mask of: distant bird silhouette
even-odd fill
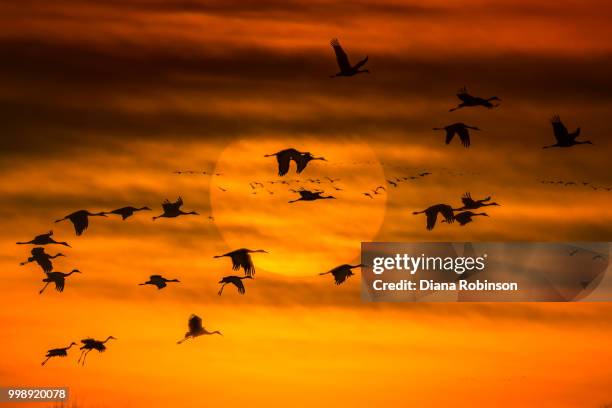
[[[428,176],[426,175],[430,175],[433,173],[428,172],[425,172],[417,174],[421,177]]]
[[[198,315],[192,314],[188,321],[188,332],[185,333],[184,338],[178,341],[177,344],[181,344],[182,343],[190,338],[194,338],[203,335],[210,335],[215,334],[222,335],[221,331],[214,331],[210,332],[205,329],[202,325],[202,320]]]
[[[370,73],[370,71],[366,69],[359,69],[369,61],[367,56],[363,59],[358,62],[353,66],[349,61],[349,59],[347,55],[339,43],[338,39],[332,39],[330,43],[335,53],[337,62],[340,70],[339,72],[335,74],[330,76],[331,78],[345,76],[352,76],[361,73]]]
[[[313,191],[302,189],[304,190],[298,190],[297,192],[300,196],[300,198],[293,200],[287,202],[289,203],[293,203],[299,201],[313,201],[323,199],[335,199],[335,197],[333,196],[322,196],[323,192],[321,191]]]
[[[438,204],[429,207],[422,211],[417,211],[413,212],[413,216],[414,215],[425,213],[427,220],[427,229],[432,230],[435,226],[437,220],[438,212],[442,215],[447,223],[453,223],[454,219],[454,210],[450,205],[444,204]]]
[[[293,148],[287,148],[289,149],[282,150],[276,153],[264,155],[264,157],[270,157],[275,156],[278,164],[278,175],[283,176],[287,174],[289,170],[292,159],[296,164],[296,172],[299,174],[304,170],[310,161],[317,160],[328,161],[323,157],[315,157],[309,152],[301,152]]]
[[[379,191],[380,190],[386,191],[385,187],[383,186],[378,186],[373,190],[371,191],[376,195],[380,194]]]
[[[76,235],[79,236],[87,229],[89,224],[88,217],[93,216],[102,216],[107,217],[106,212],[91,213],[87,210],[79,210],[68,215],[63,218],[59,219],[55,221],[57,223],[65,220],[69,220],[73,224],[75,231]]]
[[[46,282],[43,288],[39,292],[41,295],[50,283],[55,283],[55,289],[59,292],[63,292],[65,285],[65,278],[75,273],[81,273],[78,269],[73,269],[70,273],[56,272],[45,272],[47,277],[41,281]]]
[[[558,142],[552,145],[545,146],[542,148],[563,147],[570,147],[575,145],[584,144],[594,144],[590,141],[576,141],[576,139],[580,134],[581,129],[578,127],[573,133],[569,133],[567,129],[562,122],[559,116],[555,115],[551,120],[554,136],[557,141]]]
[[[134,214],[134,212],[146,210],[146,211],[150,211],[152,209],[146,206],[138,208],[131,206],[127,206],[121,208],[110,211],[111,214],[121,215],[123,221],[128,218]]]
[[[398,183],[397,185],[397,182],[390,180],[387,179],[386,182],[387,180],[387,184],[388,183],[394,187],[397,187]]]
[[[251,250],[246,248],[242,248],[226,253],[226,254],[214,256],[214,258],[230,257],[232,261],[232,270],[238,270],[242,268],[247,276],[253,276],[255,273],[255,268],[250,253],[266,253],[268,252],[262,249],[255,250]]]
[[[47,362],[47,361],[53,357],[66,357],[67,355],[68,350],[73,346],[77,345],[77,343],[71,342],[72,343],[68,346],[63,348],[57,348],[48,350],[46,354],[46,358],[41,364],[41,366],[44,366]]]
[[[183,204],[183,199],[179,196],[175,202],[170,202],[167,198],[162,204],[163,214],[156,216],[152,217],[153,220],[156,220],[158,218],[172,218],[177,217],[181,215],[200,215],[196,211],[184,212],[180,208]]]
[[[223,192],[226,192],[227,190],[228,189],[219,186],[218,189]]]
[[[103,341],[98,340],[91,338],[84,339],[80,342],[84,345],[79,349],[82,351],[77,364],[82,361],[82,365],[84,366],[87,355],[93,350],[96,350],[101,353],[106,350],[105,343],[112,339],[116,341],[116,338],[112,336],[109,336]]]
[[[479,127],[470,126],[460,122],[440,128],[433,128],[433,130],[446,130],[446,137],[445,142],[448,146],[456,133],[458,135],[463,146],[467,148],[470,146],[470,138],[469,129],[480,131]]]
[[[597,254],[593,256],[592,260],[603,259],[605,258],[600,254]]]
[[[363,194],[363,195],[370,198],[371,199],[373,199],[373,197],[370,193],[366,192],[365,192],[361,194]]]
[[[148,281],[147,281],[138,285],[152,285],[157,286],[158,290],[163,288],[167,286],[167,282],[180,282],[180,280],[176,279],[167,279],[160,275],[151,275]]]
[[[217,295],[221,295],[225,286],[226,285],[231,283],[237,287],[238,291],[241,295],[245,293],[245,289],[244,285],[242,281],[244,279],[252,279],[252,276],[246,276],[241,277],[237,276],[227,276],[222,278],[218,283],[222,284],[222,285]]]
[[[501,101],[501,99],[495,96],[488,98],[483,98],[475,96],[469,94],[466,87],[462,87],[457,93],[457,97],[462,101],[456,107],[449,110],[451,112],[461,108],[468,107],[482,106],[491,109],[495,107],[499,106],[499,104],[493,104],[492,101]]]
[[[65,246],[70,247],[70,245],[66,242],[56,241],[52,238],[50,237],[53,235],[53,231],[49,231],[48,233],[44,234],[37,235],[35,238],[30,241],[24,242],[17,242],[16,244],[22,245],[27,244],[41,245],[54,244],[64,245]]]
[[[491,199],[491,197],[487,197],[483,199],[477,200],[472,199],[470,192],[466,192],[461,199],[464,206],[457,210],[459,211],[471,209],[477,209],[486,206],[500,206],[500,204],[493,202],[489,202]]]
[[[477,216],[488,216],[488,214],[486,213],[476,213],[469,211],[465,211],[454,215],[454,219],[462,226],[466,225],[468,223],[473,222],[472,217]],[[444,219],[442,222],[446,222]]]
[[[339,285],[346,281],[350,276],[353,276],[352,269],[358,268],[366,266],[362,264],[352,265],[348,264],[344,264],[334,268],[327,272],[322,273],[318,274],[321,275],[332,274],[334,278],[336,286]]]
[[[59,253],[52,255],[46,253],[44,247],[34,247],[31,251],[31,256],[25,261],[20,263],[20,265],[24,265],[31,262],[35,262],[42,268],[44,272],[50,272],[53,270],[53,266],[51,260],[61,256],[65,256],[63,253]]]

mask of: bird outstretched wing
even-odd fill
[[[338,65],[341,71],[351,71],[351,66],[347,55],[344,51],[339,42],[337,38],[333,38],[330,43],[335,53]]]
[[[551,119],[551,123],[553,128],[554,135],[557,141],[559,142],[563,142],[567,140],[568,136],[568,131],[564,124],[562,122],[559,116],[560,115],[556,115]]]
[[[365,58],[357,62],[357,63],[354,68],[354,69],[358,69],[367,63],[368,59],[368,56],[365,57]]]
[[[277,164],[278,162],[278,175],[283,176],[287,174],[290,166],[290,162],[293,158],[294,154],[291,148],[283,151],[276,154]]]
[[[243,283],[241,279],[235,279],[233,282],[237,288],[239,293],[241,294],[245,294],[245,288]]]
[[[461,199],[464,206],[470,206],[476,203],[475,202],[471,197],[471,194],[468,192],[466,192],[462,197]]]
[[[202,328],[202,319],[198,316],[194,314],[192,314],[189,319],[188,324],[189,332],[196,332]]]
[[[448,146],[452,140],[455,134],[455,131],[456,130],[447,128],[446,131],[446,137],[445,142]]]
[[[462,127],[457,129],[457,133],[461,141],[463,146],[467,148],[470,146],[470,140],[469,131],[466,127]]]
[[[306,167],[309,161],[310,154],[308,153],[300,153],[292,158],[296,163],[297,168],[297,172],[298,174],[302,172]]]

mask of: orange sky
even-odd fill
[[[612,107],[610,3],[603,1],[437,1],[422,3],[383,1],[190,1],[136,0],[103,2],[25,0],[16,4],[0,4],[0,39],[4,57],[0,69],[0,118],[4,126],[0,147],[1,232],[0,259],[3,277],[0,385],[69,386],[78,407],[149,407],[221,405],[292,406],[335,405],[600,407],[611,400],[610,304],[361,304],[359,275],[337,288],[323,272],[340,264],[358,261],[361,241],[612,241],[611,193],[579,184],[611,187],[609,111]],[[340,177],[337,191],[328,183],[317,185],[338,200],[288,204],[295,196],[285,185],[271,184],[253,194],[248,182],[277,180],[274,160],[262,156],[290,146],[325,156],[328,162],[312,162],[303,174],[285,176],[309,187],[308,178]],[[72,243],[55,263],[57,271],[82,270],[69,278],[64,294],[50,290],[39,296],[43,275],[36,265],[20,266],[30,248],[13,244],[53,228],[57,239]],[[439,202],[457,203],[466,190],[478,198],[490,195],[502,205],[466,227],[442,225],[427,232],[424,217],[410,214]],[[219,298],[217,280],[231,272],[228,260],[211,257],[241,247],[268,249],[269,254],[254,254],[257,274],[242,297],[229,287]],[[39,366],[46,350],[88,337],[105,338],[108,334],[118,338],[104,355],[90,354],[86,368],[76,366],[77,353]],[[109,210],[126,205],[153,207],[124,222],[114,217],[92,220],[89,230],[77,238],[69,224],[52,222],[77,209]],[[370,75],[330,80],[336,68],[329,40],[337,36],[353,60],[369,55]],[[539,149],[554,141],[548,119],[555,113],[595,144],[565,150]],[[449,111],[458,88],[465,85],[476,94],[503,98],[499,109]],[[443,143],[444,135],[430,129],[458,121],[479,126],[470,149]],[[153,221],[163,199],[180,196],[202,216]],[[201,315],[207,328],[224,332],[224,337],[203,338],[177,346],[191,312]],[[402,184],[371,200],[360,194],[392,179],[428,170],[432,175]],[[157,273],[183,281],[162,291],[136,285]],[[172,174],[177,168],[216,172],[221,176]],[[541,185],[542,180],[577,181],[577,187]]]

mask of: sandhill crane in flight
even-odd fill
[[[101,353],[105,351],[106,349],[105,343],[112,339],[117,340],[114,336],[109,336],[103,341],[97,340],[92,338],[82,339],[81,342],[84,345],[79,349],[82,351],[80,356],[77,362],[77,364],[82,361],[82,365],[85,365],[86,358],[90,351],[95,350]]]
[[[363,267],[366,266],[362,264],[352,265],[348,264],[344,264],[334,268],[327,272],[322,273],[318,274],[321,275],[332,274],[334,278],[336,285],[339,285],[346,281],[350,276],[353,276],[352,269]]]
[[[488,98],[483,98],[475,96],[469,94],[466,87],[462,87],[457,93],[457,97],[462,101],[456,107],[449,110],[451,112],[464,107],[469,107],[482,106],[491,109],[495,107],[499,106],[499,104],[493,104],[492,101],[497,101],[501,102],[501,99],[495,96]]]
[[[65,256],[63,253],[59,253],[52,255],[46,253],[44,247],[36,247],[31,250],[31,256],[25,261],[20,263],[22,266],[28,264],[26,263],[35,262],[42,268],[44,272],[50,272],[53,270],[53,266],[51,260],[61,256]]]
[[[323,199],[335,199],[335,197],[333,196],[323,196],[323,191],[313,191],[302,189],[303,190],[299,190],[296,192],[300,194],[300,198],[293,200],[288,201],[288,203],[293,203],[299,201],[313,201]]]
[[[55,241],[52,237],[54,231],[50,231],[47,233],[38,235],[30,241],[24,242],[17,242],[16,244],[22,245],[27,244],[42,245],[55,244],[63,245],[69,247],[71,246],[66,242],[59,241]]]
[[[433,174],[429,172],[424,172],[417,174],[421,177],[424,177],[428,175],[429,175]]]
[[[230,257],[232,261],[232,269],[236,271],[242,268],[244,271],[246,276],[253,276],[255,273],[255,268],[250,253],[266,253],[268,252],[262,249],[252,250],[246,248],[242,248],[220,255],[214,256],[214,258]]]
[[[337,62],[340,70],[339,72],[335,74],[330,76],[331,78],[345,76],[352,76],[361,73],[370,73],[369,69],[359,69],[368,62],[368,56],[358,62],[354,66],[349,62],[349,58],[339,43],[338,39],[333,38],[330,43],[335,53]]]
[[[41,295],[50,283],[55,283],[55,289],[59,292],[63,292],[65,285],[65,278],[75,273],[81,273],[78,269],[73,269],[70,273],[56,272],[45,272],[47,277],[41,281],[46,282],[43,288],[39,292]]]
[[[226,276],[221,279],[218,283],[222,285],[217,295],[221,295],[225,286],[226,285],[231,283],[237,287],[239,293],[241,294],[245,294],[245,289],[244,285],[242,281],[244,279],[253,279],[252,276],[241,276],[243,277],[235,276]]]
[[[461,199],[464,206],[457,210],[459,211],[471,209],[477,209],[486,206],[499,206],[501,205],[495,202],[490,202],[491,197],[487,197],[483,199],[477,200],[472,199],[470,192],[466,192]]]
[[[184,338],[178,341],[177,344],[181,344],[182,343],[190,338],[194,338],[203,335],[208,335],[217,334],[222,336],[222,333],[219,331],[214,331],[210,332],[202,326],[202,320],[198,315],[192,314],[188,321],[188,332],[185,333]]]
[[[107,217],[106,212],[91,213],[87,210],[79,210],[68,215],[63,218],[59,219],[55,221],[57,223],[65,220],[69,220],[73,224],[75,231],[76,235],[79,236],[87,229],[89,224],[88,217],[91,216],[100,216]]]
[[[465,211],[454,215],[454,219],[462,226],[466,225],[468,223],[473,222],[472,217],[477,216],[488,216],[488,214],[486,213],[476,213],[469,211]],[[442,222],[446,222],[444,219]]]
[[[108,213],[113,214],[120,215],[122,218],[122,220],[125,220],[134,214],[135,212],[140,211],[151,211],[151,208],[145,206],[138,208],[131,206],[127,206],[125,207],[119,208],[111,211]]]
[[[369,192],[366,192],[362,193],[363,195],[370,198],[371,199],[373,199],[373,197]]]
[[[180,282],[180,280],[176,279],[167,279],[160,275],[151,275],[148,281],[138,284],[141,285],[152,285],[156,286],[159,290],[167,286],[167,282]]]
[[[439,212],[443,216],[444,220],[448,223],[453,223],[454,219],[454,210],[450,205],[444,204],[438,204],[429,207],[422,211],[417,211],[413,212],[413,216],[414,215],[425,213],[427,220],[427,229],[432,230],[435,226]]]
[[[448,146],[456,133],[459,137],[461,142],[464,147],[467,148],[470,146],[470,138],[469,129],[480,131],[479,127],[471,126],[459,122],[440,128],[433,128],[433,130],[446,130],[446,137],[445,142]]]
[[[46,354],[46,358],[41,364],[41,366],[44,366],[47,362],[47,361],[53,357],[66,357],[68,351],[72,346],[76,346],[78,344],[74,342],[70,342],[72,343],[68,346],[63,348],[57,348],[48,350]]]
[[[388,179],[386,180],[388,184],[392,185],[393,187],[397,187],[398,184],[396,184],[398,183],[392,180],[388,180]]]
[[[382,194],[378,192],[380,191],[379,190],[387,191],[386,190],[384,186],[378,186],[373,190],[372,191],[375,195]]]
[[[278,175],[283,176],[287,174],[289,170],[292,159],[296,164],[296,172],[299,174],[304,170],[310,161],[315,160],[328,161],[323,157],[315,157],[309,152],[301,152],[293,148],[288,148],[272,154],[263,155],[266,157],[270,157],[275,156],[278,164]]]
[[[562,122],[559,116],[555,115],[551,120],[554,136],[557,142],[552,145],[545,146],[542,148],[563,147],[571,147],[575,145],[584,144],[594,144],[590,141],[576,141],[576,139],[580,134],[581,130],[579,126],[574,132],[570,133]]]
[[[175,202],[170,202],[167,198],[162,204],[163,213],[160,215],[152,217],[153,220],[156,220],[158,218],[172,218],[177,217],[183,215],[200,215],[196,211],[184,212],[180,208],[183,204],[183,199],[179,196]]]

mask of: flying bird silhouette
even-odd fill
[[[202,320],[198,315],[192,314],[188,321],[188,331],[185,333],[184,338],[178,341],[177,344],[181,344],[182,343],[190,338],[194,338],[203,335],[208,335],[217,334],[222,336],[222,333],[219,331],[214,331],[210,332],[202,326]]]
[[[415,215],[425,213],[427,220],[427,230],[432,230],[435,226],[439,212],[447,223],[453,223],[454,219],[454,210],[450,205],[444,204],[438,204],[428,207],[427,209],[420,211],[416,211],[411,214]]]
[[[500,204],[493,202],[489,202],[491,199],[491,197],[487,197],[483,199],[477,200],[472,199],[470,192],[466,192],[461,199],[464,206],[457,210],[459,211],[471,209],[477,209],[486,206],[500,206]]]
[[[349,59],[347,55],[341,46],[338,39],[333,38],[330,43],[335,53],[337,62],[340,70],[339,72],[335,74],[330,76],[331,78],[345,76],[353,76],[360,73],[370,73],[369,69],[359,69],[369,61],[367,56],[363,59],[358,62],[353,66],[349,61]]]
[[[147,281],[138,285],[152,285],[157,286],[158,290],[163,288],[167,286],[167,282],[180,282],[180,280],[176,279],[167,279],[160,275],[151,275],[148,281]]]
[[[334,268],[329,271],[318,274],[321,275],[332,274],[334,278],[336,285],[339,285],[346,281],[350,276],[353,276],[352,269],[358,268],[366,266],[362,264],[352,265],[348,264],[344,264]]]
[[[63,348],[57,348],[48,350],[46,354],[46,358],[41,364],[41,366],[44,366],[47,362],[47,361],[53,357],[66,357],[67,355],[68,350],[73,346],[77,345],[77,343],[71,342],[72,343],[68,346]]]
[[[557,142],[553,145],[543,146],[543,148],[562,147],[570,147],[575,145],[584,144],[594,144],[590,141],[576,141],[576,139],[580,134],[581,130],[579,126],[574,132],[570,133],[560,119],[559,115],[555,115],[551,120],[554,136]]]
[[[55,289],[59,292],[63,292],[65,285],[65,278],[75,273],[81,273],[78,269],[73,269],[70,273],[56,272],[45,272],[47,277],[41,281],[46,282],[43,288],[39,292],[41,295],[50,283],[55,283]]]
[[[53,266],[51,260],[61,256],[66,256],[61,253],[59,253],[52,255],[46,253],[44,247],[34,247],[31,251],[31,256],[25,261],[20,263],[22,266],[28,264],[26,263],[35,262],[42,268],[44,272],[50,272],[53,270]]]
[[[80,348],[81,354],[77,362],[77,364],[82,361],[82,365],[84,366],[87,355],[93,350],[96,350],[101,353],[107,349],[105,345],[110,339],[116,340],[116,338],[112,336],[109,336],[103,341],[98,340],[91,338],[84,339],[80,342],[84,345]]]
[[[300,198],[293,200],[288,201],[288,203],[293,203],[299,201],[313,201],[323,199],[335,199],[335,197],[333,196],[322,196],[323,192],[324,191],[313,191],[302,189],[303,190],[299,190],[295,191],[300,195]]]
[[[221,295],[225,286],[226,285],[231,283],[237,287],[238,291],[241,295],[245,293],[245,289],[244,285],[242,281],[244,279],[253,279],[252,276],[243,276],[242,277],[236,276],[227,276],[222,278],[218,283],[222,284],[222,285],[217,295]]]
[[[477,216],[488,216],[488,214],[486,213],[476,213],[469,211],[465,211],[454,215],[454,219],[462,226],[466,225],[468,223],[473,222],[472,217]],[[441,221],[446,223],[446,220]]]
[[[459,122],[440,128],[433,128],[433,130],[446,130],[446,137],[445,142],[448,146],[456,133],[459,137],[461,142],[464,147],[467,148],[470,146],[470,138],[469,129],[480,131],[479,127],[471,126]]]
[[[163,213],[160,215],[152,217],[153,220],[156,220],[158,218],[172,218],[177,217],[181,215],[200,215],[196,211],[184,212],[180,208],[183,204],[183,199],[179,196],[175,202],[170,202],[167,198],[162,204]]]
[[[89,222],[89,216],[100,216],[107,217],[106,212],[91,213],[87,210],[79,210],[68,215],[63,218],[54,221],[57,223],[65,220],[69,220],[73,224],[75,231],[76,235],[79,236],[88,228]]]
[[[304,170],[310,161],[317,160],[328,161],[323,157],[315,157],[309,152],[301,152],[293,148],[287,148],[289,149],[282,150],[276,153],[264,155],[264,157],[270,157],[275,156],[278,164],[278,175],[283,176],[287,174],[289,170],[292,159],[296,165],[296,172],[299,174]]]
[[[456,107],[449,110],[451,112],[461,108],[468,107],[482,106],[491,109],[495,107],[499,106],[499,104],[493,104],[492,101],[501,101],[501,99],[495,96],[488,98],[483,98],[475,96],[469,94],[466,87],[462,87],[457,93],[457,97],[461,102]]]
[[[366,192],[362,193],[363,195],[370,198],[371,199],[373,199],[373,197],[369,192]]]
[[[255,250],[251,250],[246,248],[242,248],[220,255],[213,256],[215,257],[213,258],[230,257],[232,261],[232,270],[238,270],[242,268],[247,276],[253,276],[255,273],[255,268],[250,253],[266,253],[268,252],[262,249]]]
[[[134,212],[141,211],[151,211],[151,208],[145,206],[138,208],[131,206],[127,206],[125,207],[119,208],[111,211],[108,213],[113,214],[120,215],[122,218],[122,220],[125,220],[134,214]]]
[[[54,231],[50,231],[47,233],[38,235],[30,241],[24,242],[17,242],[16,244],[22,245],[27,244],[39,245],[56,244],[63,245],[69,247],[71,246],[67,242],[55,241],[52,237]]]

